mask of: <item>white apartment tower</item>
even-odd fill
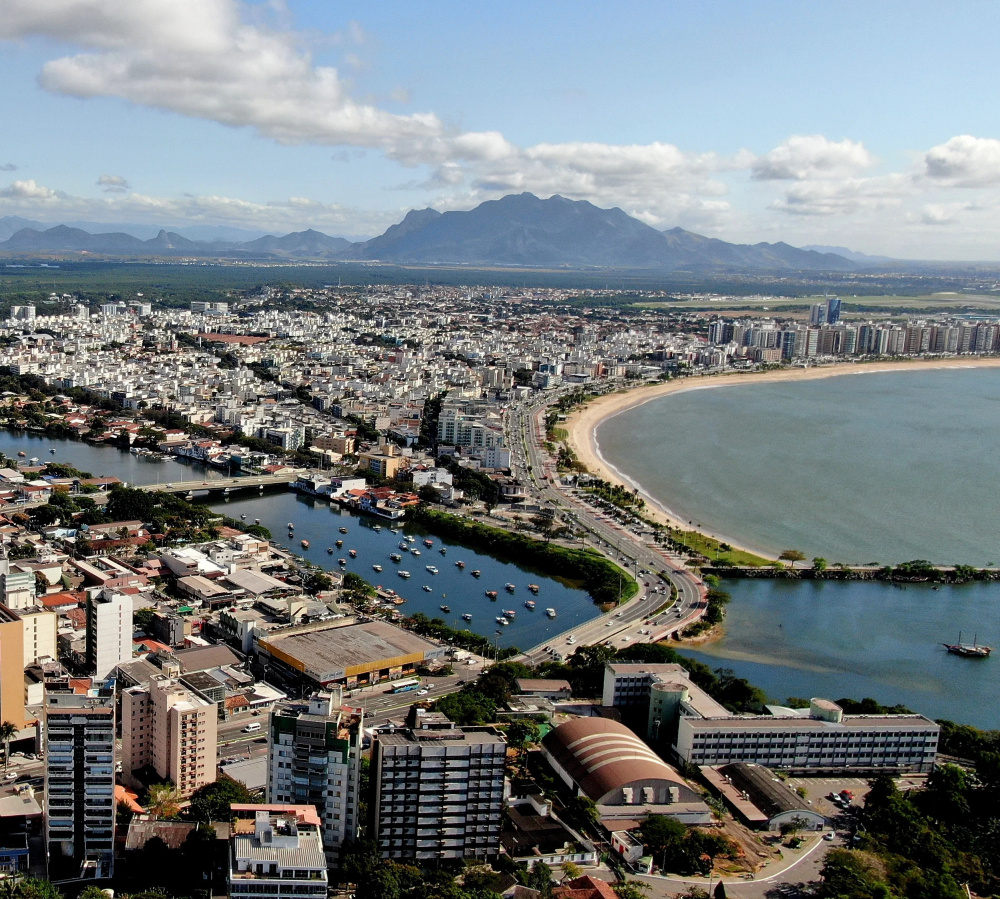
[[[306,701],[286,701],[275,706],[270,719],[267,798],[269,803],[314,805],[320,814],[322,835],[328,863],[337,866],[342,845],[356,836],[358,829],[358,793],[363,712],[359,709],[342,708],[339,687],[330,691],[316,694]]]
[[[151,766],[158,777],[171,780],[185,798],[202,786],[216,779],[217,751],[217,705],[199,696],[179,682],[162,675],[151,678],[148,688],[136,687],[122,692],[122,776],[128,785],[141,786],[134,773]]]
[[[106,679],[118,665],[130,660],[132,656],[133,618],[133,604],[130,596],[106,589],[87,599],[86,644],[87,663],[98,681]]]
[[[113,696],[101,696],[95,691],[85,694],[48,691],[44,703],[45,727],[45,838],[51,880],[79,877],[85,865],[91,867],[90,876],[108,877],[112,872],[115,820],[115,701]]]

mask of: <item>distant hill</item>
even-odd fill
[[[649,269],[710,269],[714,268],[820,270],[850,270],[851,262],[836,255],[800,250],[785,244],[735,245],[678,229],[662,233],[618,209],[602,209],[586,201],[573,201],[557,195],[543,200],[527,192],[484,203],[469,211],[437,213],[433,208],[412,212],[378,238],[353,245],[342,258],[402,263],[445,263],[545,267]]]
[[[810,245],[800,248],[804,250],[838,255],[853,262],[871,265],[880,265],[897,261],[891,257],[876,255],[871,255],[837,246]]]
[[[859,265],[845,256],[818,248],[799,249],[784,243],[734,244],[675,228],[661,233],[618,208],[602,209],[586,201],[573,201],[557,195],[543,200],[528,192],[482,203],[473,210],[441,212],[432,209],[414,210],[378,237],[355,243],[311,229],[280,236],[267,234],[247,240],[239,229],[207,226],[153,230],[148,226],[124,226],[140,233],[82,222],[83,228],[63,224],[51,227],[14,216],[0,218],[0,255],[17,257],[84,253],[107,258],[177,257],[255,260],[365,260],[406,264],[446,264],[581,269],[781,271],[850,271]]]

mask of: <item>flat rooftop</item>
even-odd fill
[[[377,739],[384,746],[402,746],[406,745],[437,746],[505,744],[504,738],[493,728],[456,728],[450,731],[434,730],[421,731],[401,730],[378,733]]]
[[[877,716],[844,716],[841,723],[814,718],[778,718],[770,716],[707,718],[686,717],[681,720],[696,730],[747,730],[758,729],[770,731],[786,730],[856,730],[877,731],[889,729],[939,730],[939,726],[933,721],[921,715]]]
[[[335,625],[305,632],[275,635],[261,641],[261,645],[299,663],[310,675],[324,674],[316,679],[324,681],[343,677],[348,670],[372,668],[406,657],[425,658],[440,651],[438,646],[428,640],[385,622],[372,621],[359,624]],[[326,672],[334,676],[327,679]]]

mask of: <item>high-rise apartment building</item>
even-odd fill
[[[174,679],[164,676],[151,678],[148,688],[135,687],[122,692],[122,775],[126,783],[137,787],[142,784],[135,774],[145,768],[152,768],[160,779],[169,779],[184,797],[216,779],[217,753],[217,705],[201,697]]]
[[[133,606],[131,597],[113,590],[105,589],[87,599],[86,644],[87,664],[98,680],[106,679],[118,665],[130,660],[132,656],[133,618]]]
[[[363,713],[358,709],[342,708],[341,690],[335,688],[330,691],[316,694],[305,701],[291,701],[280,703],[273,709],[269,725],[268,780],[267,796],[269,803],[314,805],[320,814],[323,843],[329,865],[338,864],[341,847],[356,836],[358,829],[358,795]]]
[[[115,701],[113,696],[101,696],[95,691],[85,694],[50,691],[45,696],[45,833],[50,880],[78,877],[86,868],[91,876],[110,876],[112,869],[115,820],[114,782],[115,774]]]
[[[462,858],[489,858],[498,855],[503,798],[506,744],[502,736],[492,728],[456,727],[452,724],[435,715],[422,723],[419,716],[412,728],[375,735],[372,753],[371,778],[375,794],[370,807],[375,839],[382,857],[395,860]]]
[[[315,818],[305,820],[301,814],[303,810],[292,808],[286,811],[273,807],[258,809],[253,822],[236,820],[231,838],[229,896],[236,899],[326,899],[328,888],[327,862],[323,850],[323,844]]]
[[[0,604],[0,722],[10,722],[20,730],[25,724],[24,689],[24,633],[23,622],[17,613]]]

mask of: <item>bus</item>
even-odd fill
[[[419,688],[421,683],[419,678],[400,679],[394,683],[390,690],[390,693],[394,694],[406,692],[415,690]]]

